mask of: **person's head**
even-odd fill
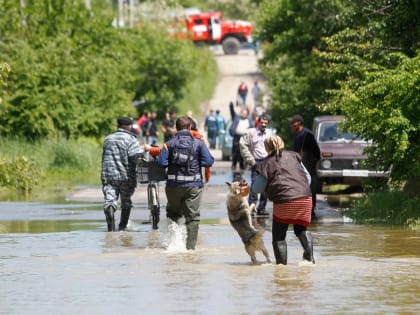
[[[220,114],[220,110],[218,108],[216,111],[217,116],[218,115]]]
[[[198,131],[196,123],[193,118],[188,117],[188,118],[190,121],[190,126],[191,130]]]
[[[301,115],[293,115],[293,116],[288,118],[290,128],[293,133],[297,133],[301,131],[303,127],[303,123],[304,121]]]
[[[263,114],[259,116],[258,121],[258,129],[262,131],[265,131],[270,121],[270,117],[266,114]]]
[[[133,120],[129,117],[119,117],[117,120],[117,124],[118,128],[125,129],[130,131],[133,123]]]
[[[212,109],[210,109],[209,112],[211,115],[214,114],[214,110]]]
[[[158,118],[157,117],[157,113],[156,112],[152,112],[151,114],[151,118],[154,119]]]
[[[273,151],[278,156],[282,155],[281,154],[281,152],[284,148],[284,143],[282,139],[279,136],[275,135],[269,135],[264,141],[264,147],[268,154],[271,154]]]
[[[176,117],[176,112],[174,111],[170,111],[169,114],[171,119],[175,119]]]
[[[191,129],[191,123],[192,119],[190,117],[186,116],[181,116],[183,117],[179,117],[176,121],[176,128],[178,131],[183,130],[187,130]]]
[[[240,117],[241,119],[245,119],[247,118],[249,113],[247,108],[242,108],[240,112]]]

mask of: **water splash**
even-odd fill
[[[181,218],[177,223],[169,219],[161,220],[159,224],[159,229],[161,233],[161,237],[163,246],[165,247],[167,252],[171,253],[178,252],[187,252],[186,245],[187,229],[186,231],[185,219]]]

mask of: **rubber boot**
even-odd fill
[[[273,249],[276,261],[276,264],[280,264],[287,265],[287,243],[284,239],[283,241],[272,241]]]
[[[131,210],[132,209],[122,209],[121,212],[121,216],[119,226],[119,231],[125,231],[125,230],[127,227],[130,214]]]
[[[114,214],[115,210],[112,206],[108,206],[104,211],[107,223],[108,232],[115,231],[115,225]]]
[[[187,229],[187,233],[186,246],[187,250],[194,250],[197,242],[197,239],[199,226],[198,222],[193,222],[195,221],[188,223],[186,227]]]
[[[311,262],[314,264],[315,262],[313,255],[313,247],[312,236],[310,232],[308,231],[303,231],[298,237],[302,246],[304,250],[303,257],[304,260]]]

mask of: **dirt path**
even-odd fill
[[[198,119],[199,129],[204,134],[204,124],[205,118],[210,109],[220,110],[225,119],[230,119],[229,104],[231,101],[235,102],[236,100],[238,86],[243,81],[248,87],[247,106],[252,110],[254,105],[253,103],[251,91],[255,80],[258,80],[261,88],[264,89],[264,80],[262,75],[258,68],[257,57],[252,49],[244,49],[240,51],[238,55],[224,55],[221,49],[216,49],[214,53],[219,69],[219,79],[213,96],[211,100],[203,104],[201,114]],[[221,154],[219,150],[212,152],[217,160]]]

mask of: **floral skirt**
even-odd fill
[[[281,203],[273,203],[273,221],[280,223],[289,224],[298,224],[306,227],[310,224],[311,220],[312,198],[313,197],[309,196],[288,201]]]

